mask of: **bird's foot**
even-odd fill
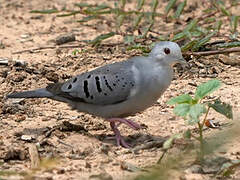
[[[116,122],[110,122],[110,125],[115,135],[116,143],[117,141],[117,146],[121,146],[120,145],[125,148],[129,148],[131,147],[127,144],[129,143],[126,143],[124,139],[121,135],[120,132],[117,127],[119,126],[114,123]]]
[[[121,135],[119,129],[118,131],[118,126],[123,123],[130,127],[131,128],[135,130],[136,130],[143,128],[138,124],[130,120],[121,118],[111,118],[106,120],[110,122],[110,125],[115,135],[115,138],[117,142],[117,145],[120,146],[120,145],[126,148],[130,148],[130,147],[125,141]]]

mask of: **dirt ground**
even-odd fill
[[[176,68],[175,78],[168,89],[155,105],[143,112],[129,118],[143,125],[145,129],[138,131],[134,131],[122,125],[120,131],[133,148],[137,148],[144,144],[155,141],[159,143],[152,147],[134,153],[121,147],[117,147],[114,140],[107,138],[112,136],[112,132],[108,123],[100,118],[71,110],[66,104],[48,99],[33,99],[7,100],[4,96],[14,91],[27,90],[42,87],[49,83],[65,80],[80,73],[102,65],[124,60],[134,55],[140,55],[139,51],[126,51],[124,46],[113,45],[121,41],[121,36],[116,36],[110,40],[104,41],[106,45],[95,48],[82,42],[82,40],[90,40],[102,33],[111,31],[112,18],[92,21],[87,23],[75,23],[75,19],[80,19],[81,15],[74,17],[57,18],[55,14],[47,15],[31,14],[30,11],[36,9],[48,9],[53,8],[62,9],[66,7],[70,9],[75,1],[53,0],[43,2],[39,0],[28,1],[20,0],[1,1],[0,8],[1,15],[0,20],[0,58],[9,60],[7,64],[0,65],[0,100],[0,179],[70,179],[129,179],[139,173],[136,167],[142,168],[154,165],[162,154],[162,151],[159,144],[169,136],[173,134],[183,132],[188,128],[182,118],[175,117],[173,113],[173,107],[166,104],[167,100],[172,97],[184,93],[192,94],[195,90],[195,86],[212,78],[218,78],[223,82],[223,86],[214,95],[233,106],[234,120],[230,121],[212,111],[209,118],[221,124],[238,122],[240,118],[240,80],[240,53],[233,53],[228,56],[223,55],[204,57],[190,60],[191,67],[186,70]],[[234,160],[240,158],[240,142],[238,138],[229,142],[225,150],[219,150],[220,155]],[[58,48],[53,41],[58,36],[72,31],[78,40],[67,45],[79,45],[79,48]],[[31,164],[29,150],[31,144],[37,145],[40,158],[46,161],[38,171],[31,170]],[[185,171],[175,179],[211,179],[211,175]],[[32,52],[15,53],[13,52],[45,46],[56,46],[56,48],[45,49]],[[221,129],[207,129],[205,134],[213,134],[229,127],[224,125]],[[174,25],[166,26],[163,21],[159,26],[163,32]],[[240,179],[240,168],[230,177],[234,179]],[[236,62],[233,66],[226,63],[229,59]],[[71,53],[76,49],[81,51],[75,55]],[[106,2],[113,5],[114,1],[110,0]],[[95,3],[93,0],[87,3]],[[167,2],[162,2],[164,6]]]

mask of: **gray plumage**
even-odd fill
[[[63,83],[50,84],[45,88],[29,91],[14,93],[7,96],[10,98],[40,98],[45,97],[68,103],[73,108],[81,112],[85,112],[91,114],[105,118],[124,117],[131,115],[144,110],[152,105],[160,97],[170,84],[172,79],[173,74],[172,65],[176,63],[185,63],[178,45],[172,42],[158,42],[147,57],[140,56],[131,58],[126,61],[106,65],[89,72],[83,73],[74,77]]]

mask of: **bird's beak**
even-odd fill
[[[181,60],[180,58],[178,62],[184,67],[189,66],[189,65],[186,60],[182,57]]]

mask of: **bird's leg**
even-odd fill
[[[131,147],[126,143],[121,135],[119,129],[118,131],[118,126],[123,123],[127,125],[131,128],[135,130],[141,129],[141,126],[138,124],[130,120],[121,118],[111,118],[106,120],[110,122],[110,125],[115,135],[115,136],[117,143],[118,146],[121,145],[126,148],[127,148]],[[119,124],[116,124],[117,123]]]
[[[116,140],[117,142],[117,146],[121,146],[120,145],[126,148],[130,148],[130,147],[125,141],[121,135],[120,132],[117,127],[115,123],[116,122],[110,122],[110,125],[115,135]]]
[[[111,118],[106,120],[110,122],[110,123],[113,122],[118,122],[117,126],[118,126],[123,123],[130,127],[131,128],[135,130],[141,129],[141,126],[138,124],[130,120],[121,118]]]

